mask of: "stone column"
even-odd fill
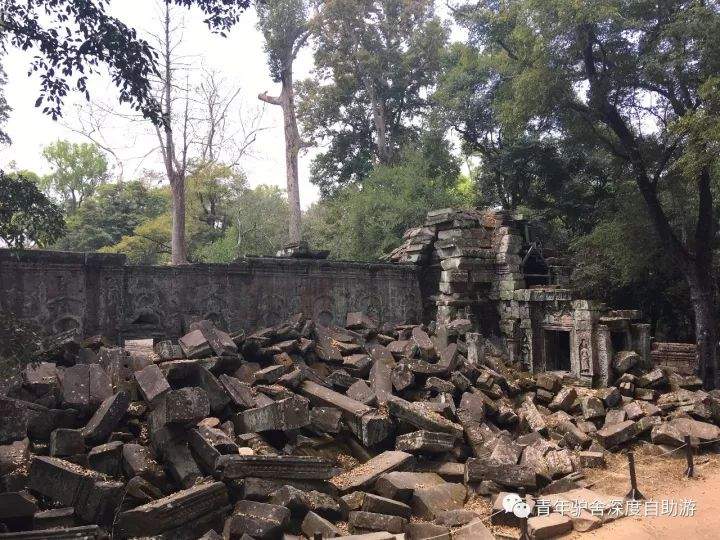
[[[611,337],[610,328],[606,325],[597,325],[596,331],[598,367],[597,378],[598,385],[602,387],[609,385],[612,378],[612,361],[614,354]]]

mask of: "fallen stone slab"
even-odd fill
[[[431,523],[419,522],[411,522],[407,524],[406,533],[408,538],[414,540],[451,540],[451,535],[450,530],[448,527]]]
[[[410,506],[401,502],[388,498],[376,495],[368,492],[364,497],[360,510],[366,512],[390,515],[394,515],[409,519],[412,512]]]
[[[409,402],[400,398],[395,397],[388,401],[388,409],[391,415],[420,429],[435,432],[448,433],[459,439],[463,436],[463,427],[449,420],[432,410],[425,403],[419,402]]]
[[[225,506],[228,500],[227,488],[221,481],[199,485],[120,513],[116,526],[119,533],[126,537],[139,536],[150,536],[158,534],[177,528]]]
[[[290,519],[290,510],[281,506],[250,501],[239,501],[235,506],[232,514],[226,521],[223,536],[230,540],[239,539],[245,535],[262,540],[271,540],[280,538]]]
[[[342,534],[338,528],[329,521],[314,512],[310,511],[306,515],[302,522],[301,527],[303,534],[309,538],[314,538],[316,534],[320,534],[322,538],[331,538],[340,537]]]
[[[341,411],[343,418],[350,429],[366,447],[372,447],[384,441],[393,433],[394,427],[392,422],[388,417],[377,413],[377,410],[314,382],[306,380],[300,386],[299,391],[314,404],[329,407],[335,407]]]
[[[435,473],[394,471],[381,475],[375,483],[374,488],[377,493],[387,498],[401,501],[407,503],[412,499],[415,489],[421,486],[428,487],[444,484],[445,480],[439,475]]]
[[[32,403],[13,399],[0,395],[0,416],[3,420],[0,424],[0,444],[7,444],[24,439],[28,433],[28,426],[32,418],[39,415],[48,409]]]
[[[420,430],[415,432],[409,433],[396,437],[396,450],[408,452],[433,453],[441,453],[449,451],[453,448],[456,437],[452,434]]]
[[[118,476],[122,471],[122,454],[124,442],[119,441],[109,443],[93,447],[88,454],[88,460],[90,468],[103,474],[113,477]]]
[[[405,452],[397,451],[385,451],[361,465],[339,475],[333,478],[332,481],[342,493],[361,489],[372,484],[382,475],[405,467],[409,467],[414,463],[414,459],[413,455]]]
[[[310,424],[309,405],[308,400],[300,396],[278,400],[266,406],[250,409],[239,413],[236,417],[236,430],[241,433],[246,432],[260,433],[260,432],[276,430],[285,431],[302,428]]]
[[[488,459],[478,458],[469,458],[466,462],[465,480],[465,484],[481,482],[485,480],[491,480],[501,485],[514,488],[523,487],[534,490],[537,486],[537,474],[534,468],[524,465],[501,465]]]
[[[85,441],[82,432],[79,430],[63,428],[58,428],[51,433],[50,442],[50,455],[54,457],[66,457],[73,456],[85,453]]]
[[[202,388],[196,387],[189,387],[167,392],[159,401],[157,407],[153,412],[156,421],[159,426],[170,424],[177,424],[186,425],[195,423],[204,418],[210,416],[210,402],[207,393]]]
[[[348,523],[350,532],[354,533],[358,532],[360,533],[370,531],[381,531],[395,534],[399,534],[403,533],[407,525],[407,520],[398,516],[392,516],[359,511],[355,511],[349,513]]]
[[[480,519],[478,519],[452,532],[452,540],[495,540],[495,536],[485,525]]]
[[[573,526],[572,519],[568,516],[556,513],[552,513],[546,516],[536,516],[528,519],[528,532],[531,539],[540,540],[555,538],[573,530]]]
[[[37,500],[27,492],[8,492],[4,493],[0,493],[0,521],[10,519],[15,520],[19,518],[32,518],[38,510]]]
[[[444,483],[438,485],[426,487],[422,486],[415,488],[410,504],[413,514],[418,517],[430,521],[437,519],[440,514],[449,510],[458,510],[463,508],[465,500],[467,496],[467,489],[463,484]]]
[[[113,394],[112,384],[107,374],[99,364],[80,364],[65,369],[62,379],[62,395],[61,400],[64,408],[72,408],[87,413],[94,411],[102,402]]]
[[[390,351],[384,346],[378,344],[371,347],[370,352],[373,362],[369,375],[370,385],[376,396],[379,404],[385,404],[393,395],[392,373],[396,363],[394,358]]]
[[[30,466],[28,488],[34,492],[38,493],[66,506],[74,506],[81,496],[83,491],[87,489],[96,480],[102,479],[101,475],[91,470],[58,458],[41,456],[34,456]]]
[[[213,352],[211,345],[203,334],[203,332],[198,329],[190,332],[179,339],[179,344],[183,352],[188,359],[202,358],[211,356]]]
[[[618,423],[605,426],[596,432],[597,439],[606,449],[610,449],[621,444],[629,441],[637,435],[637,428],[636,423],[631,420],[628,420]]]
[[[85,526],[57,529],[51,529],[5,533],[0,533],[0,539],[5,540],[99,540],[105,537],[101,529],[96,525]]]
[[[106,442],[123,418],[128,409],[130,402],[129,396],[125,391],[121,391],[104,400],[83,429],[82,434],[88,444],[92,445]]]
[[[151,364],[141,370],[134,372],[133,376],[138,386],[142,398],[148,403],[153,405],[165,394],[171,390],[171,388],[165,376],[160,368],[155,364]]]
[[[216,468],[223,478],[229,480],[248,477],[269,478],[324,480],[332,478],[333,473],[332,464],[328,461],[321,458],[306,456],[274,455],[263,456],[223,455],[216,461]]]
[[[546,494],[538,496],[536,503],[536,509],[539,514],[541,508],[543,514],[552,513],[562,514],[571,518],[572,522],[572,526],[575,531],[582,532],[593,530],[602,526],[602,521],[601,517],[596,516],[587,509],[579,507],[573,505],[572,501],[564,498],[562,493],[557,494]]]

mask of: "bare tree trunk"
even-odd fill
[[[283,78],[283,88],[281,94],[281,106],[283,111],[286,155],[286,172],[287,188],[290,211],[289,222],[289,241],[294,244],[301,240],[301,211],[299,195],[299,174],[298,157],[301,144],[295,110],[292,72],[289,69]]]
[[[165,64],[163,86],[163,124],[164,141],[158,130],[167,177],[171,187],[172,205],[171,250],[171,265],[178,265],[188,264],[185,232],[185,170],[179,170],[172,126],[172,55],[170,21],[170,9],[169,4],[166,0],[164,26],[165,48],[163,52]]]
[[[284,123],[286,166],[286,177],[288,198],[290,210],[289,229],[288,239],[290,243],[298,243],[301,239],[301,211],[299,193],[299,174],[298,157],[301,144],[295,108],[294,99],[292,64],[282,72],[282,89],[279,98],[269,96],[265,93],[258,96],[259,100],[282,107]]]

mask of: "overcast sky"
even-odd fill
[[[262,36],[256,27],[257,19],[253,9],[248,10],[226,38],[212,34],[202,22],[202,14],[197,10],[185,10],[177,8],[174,15],[183,17],[185,27],[181,52],[191,58],[195,76],[203,69],[220,72],[230,88],[240,88],[239,102],[246,114],[263,105],[257,98],[258,93],[267,91],[272,95],[279,94],[279,86],[269,78]],[[37,75],[27,76],[32,55],[11,48],[2,62],[7,73],[6,97],[13,110],[6,129],[14,141],[10,147],[0,148],[0,168],[8,168],[13,161],[18,168],[45,173],[49,167],[41,156],[42,147],[58,139],[66,139],[78,142],[89,142],[86,138],[69,128],[81,128],[81,118],[88,115],[88,103],[75,92],[66,98],[63,120],[55,122],[33,106],[40,90]],[[102,130],[103,141],[115,151],[123,166],[123,178],[127,180],[142,177],[145,170],[163,171],[159,153],[152,151],[158,144],[151,126],[143,122],[133,122],[107,115]],[[259,133],[252,156],[243,159],[240,166],[247,174],[250,185],[273,184],[285,187],[284,140],[280,107],[265,104],[261,124],[265,129]],[[138,30],[152,42],[148,33],[159,34],[162,29],[159,5],[156,0],[111,0],[111,13]],[[116,90],[105,75],[98,74],[89,81],[92,101],[120,111],[130,112],[118,106]],[[305,208],[318,198],[318,191],[309,181],[309,167],[313,150],[300,157],[300,186],[301,204]],[[295,79],[299,80],[308,76],[312,68],[312,51],[306,47],[295,62]],[[438,2],[438,10],[445,16],[444,2]],[[461,38],[454,28],[454,39]],[[234,114],[241,114],[237,107]]]
[[[7,130],[13,140],[12,146],[0,149],[0,168],[7,168],[13,160],[18,168],[46,172],[48,168],[41,155],[42,148],[56,139],[67,139],[79,142],[88,142],[84,137],[65,127],[63,123],[79,127],[77,107],[87,108],[87,103],[78,93],[67,97],[63,120],[56,123],[33,106],[39,91],[39,77],[27,75],[32,55],[11,49],[2,61],[9,80],[5,90],[7,100],[13,109]],[[246,12],[227,38],[211,34],[202,22],[201,13],[178,9],[177,14],[185,13],[184,54],[193,56],[193,65],[220,71],[227,82],[241,88],[240,100],[246,110],[262,105],[256,98],[259,92],[279,93],[279,86],[269,78],[261,34],[256,29],[256,17],[253,9]],[[263,183],[285,186],[285,166],[281,111],[279,107],[265,106],[262,125],[269,128],[260,133],[254,148],[255,155],[242,161],[241,167],[246,171],[251,185]],[[157,151],[144,159],[139,159],[157,145],[152,131],[142,124],[114,118],[109,120],[103,134],[125,164],[124,179],[141,177],[143,169],[162,170]],[[141,32],[160,32],[159,10],[153,0],[112,0],[111,6],[112,13]],[[89,84],[93,100],[117,107],[116,91],[104,76],[95,76]],[[317,198],[317,190],[308,180],[309,156],[301,156],[301,200],[304,208]],[[311,51],[305,51],[296,62],[297,79],[307,76],[312,68]]]

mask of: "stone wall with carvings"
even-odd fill
[[[182,267],[126,266],[124,256],[93,253],[72,253],[45,251],[13,252],[0,249],[0,308],[36,322],[54,332],[77,327],[86,335],[101,333],[114,337],[128,338],[153,335],[179,337],[193,320],[204,318],[212,319],[230,330],[242,329],[249,331],[277,323],[297,312],[308,313],[320,322],[343,324],[348,311],[362,311],[374,315],[384,322],[420,322],[423,312],[418,266],[409,265],[372,264],[300,259],[256,258],[241,259],[237,263],[217,265],[190,265]]]

